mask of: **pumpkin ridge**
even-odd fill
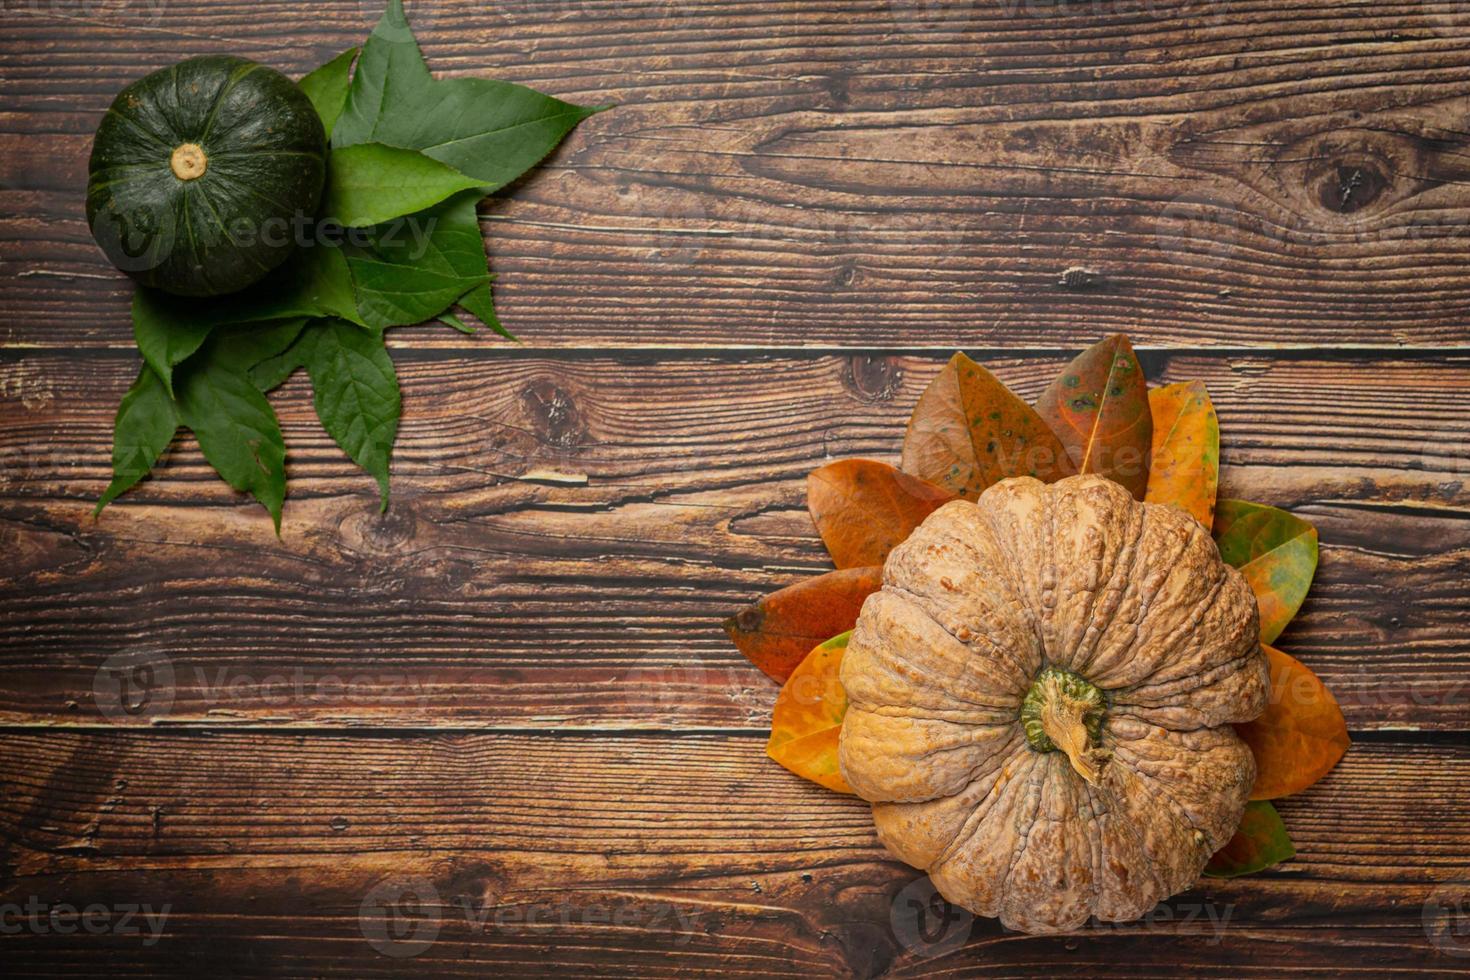
[[[1098,812],[1094,785],[1083,781],[1079,791],[1085,797],[1088,815],[1086,819],[1087,831],[1086,836],[1089,846],[1091,877],[1087,907],[1095,912],[1099,907],[1103,882],[1103,869],[1102,864],[1105,839],[1102,822],[1102,815]]]
[[[1049,763],[1044,758],[1040,764],[1033,765],[1032,773],[1026,787],[1028,799],[1033,803],[1029,816],[1020,821],[1020,839],[1012,847],[1010,864],[1005,875],[1001,879],[999,906],[1000,917],[1003,924],[1018,922],[1013,913],[1014,901],[1019,899],[1022,889],[1012,884],[1012,880],[1031,844],[1041,810],[1049,772]]]
[[[1229,582],[1228,566],[1222,564],[1220,573],[1216,576],[1208,592],[1195,602],[1188,617],[1183,618],[1168,634],[1157,640],[1150,636],[1147,642],[1160,644],[1162,652],[1160,665],[1149,677],[1166,670],[1167,666],[1162,661],[1179,659],[1181,647],[1186,641],[1196,637],[1206,614],[1220,601]],[[1149,617],[1145,616],[1143,625],[1147,628]]]
[[[1100,812],[1097,818],[1101,830],[1098,836],[1099,858],[1105,862],[1110,853],[1109,831],[1127,839],[1137,855],[1148,855],[1148,849],[1138,826],[1127,818],[1126,810],[1112,788],[1087,785],[1088,796],[1100,795],[1108,805],[1106,810]],[[1128,877],[1144,873],[1150,886],[1141,892],[1123,918],[1112,918],[1107,921],[1125,921],[1136,917],[1155,905],[1166,893],[1165,882],[1151,863],[1146,861],[1135,861],[1124,865]],[[1102,879],[1099,877],[1098,897],[1102,896]]]
[[[1142,760],[1129,747],[1129,743],[1146,743],[1153,730],[1160,728],[1135,719],[1131,719],[1144,730],[1139,737],[1131,738],[1114,733],[1114,753],[1128,768],[1135,778],[1149,782],[1157,796],[1170,806],[1182,821],[1181,825],[1204,837],[1202,844],[1209,844],[1205,857],[1222,847],[1228,841],[1239,821],[1240,815],[1222,822],[1223,830],[1217,833],[1207,826],[1203,827],[1189,815],[1189,810],[1164,783],[1159,776],[1139,764]],[[1203,737],[1207,733],[1216,733],[1219,741],[1213,746],[1205,746],[1202,753],[1198,745],[1189,746],[1202,756],[1214,751],[1236,747],[1231,742],[1238,743],[1250,765],[1252,778],[1246,783],[1247,791],[1254,778],[1254,765],[1248,748],[1228,725],[1206,727],[1183,732],[1165,732],[1183,739],[1193,736]],[[1244,801],[1239,807],[1243,814]]]
[[[1020,740],[1012,749],[1010,755],[1003,761],[1028,769],[1023,773],[1007,773],[1009,766],[1002,764],[990,773],[995,777],[989,790],[985,792],[981,805],[975,807],[938,858],[931,864],[931,874],[942,869],[953,857],[962,843],[967,843],[977,833],[997,806],[1001,806],[1015,786],[1022,785],[1022,776],[1029,778],[1029,767],[1034,764],[1024,746],[1024,740]],[[997,791],[993,782],[1004,779],[1005,783]]]
[[[1131,615],[1123,624],[1131,630],[1131,636],[1126,643],[1115,642],[1110,654],[1100,662],[1095,656],[1088,666],[1088,675],[1106,689],[1114,689],[1107,679],[1112,671],[1118,667],[1120,662],[1131,658],[1139,643],[1141,627],[1148,614],[1153,596],[1141,594],[1139,584],[1143,578],[1138,567],[1151,524],[1150,518],[1154,511],[1144,506],[1139,511],[1137,536],[1133,544],[1131,562],[1124,590],[1119,599],[1119,607],[1127,607],[1129,598],[1133,600]]]
[[[1182,696],[1199,692],[1215,685],[1221,680],[1239,672],[1254,658],[1253,650],[1216,665],[1203,672],[1198,672],[1161,682],[1145,681],[1130,687],[1117,689],[1112,693],[1119,707],[1133,707],[1146,709],[1157,706],[1156,701],[1176,700]],[[1186,729],[1172,729],[1178,731],[1187,731],[1219,726],[1230,722],[1196,725]],[[1146,693],[1155,690],[1159,693]]]
[[[1128,506],[1126,512],[1130,534],[1124,536],[1125,544],[1113,555],[1108,577],[1096,590],[1099,594],[1089,605],[1090,618],[1072,655],[1072,669],[1085,676],[1092,676],[1095,671],[1094,662],[1098,654],[1098,646],[1107,635],[1109,625],[1113,622],[1119,608],[1127,596],[1127,586],[1132,579],[1143,530],[1142,512]],[[1114,488],[1126,496],[1126,492],[1121,486],[1104,480],[1108,487]],[[1119,502],[1117,495],[1109,493],[1115,505]],[[1124,579],[1119,583],[1120,574]],[[1099,628],[1100,619],[1103,625]]]
[[[973,651],[972,644],[959,638],[923,601],[921,597],[903,586],[884,584],[883,590],[901,599],[912,608],[920,612],[962,647]],[[1024,677],[1027,672],[1026,666],[1014,660],[1006,646],[997,643],[986,633],[981,633],[994,652],[998,655],[996,659],[1012,668],[1017,677]],[[984,707],[995,707],[957,695],[953,695],[958,700]],[[1019,694],[1015,700],[1019,703]]]
[[[1013,571],[1024,566],[1012,547],[1007,533],[997,525],[993,511],[981,502],[988,499],[982,493],[982,500],[976,502],[977,508],[1000,552],[1006,559],[1002,566],[1002,577],[1010,586],[1018,605],[1030,613],[1032,630],[1036,644],[1043,660],[1047,657],[1045,638],[1038,625],[1038,611],[1030,595],[1029,584],[1011,577]],[[1024,485],[1025,481],[1040,483],[1030,477],[1016,478],[1015,482]]]
[[[233,90],[249,75],[262,66],[255,63],[245,62],[234,70],[217,91],[214,99],[204,119],[199,138],[201,142],[210,136],[221,105]]]
[[[891,678],[910,688],[925,688],[925,680],[938,679],[943,685],[931,685],[940,695],[985,711],[1012,711],[1020,702],[1020,695],[1006,692],[997,693],[993,702],[979,701],[959,692],[957,678],[946,673],[941,676],[914,662],[913,658],[881,657],[869,653],[866,629],[859,619],[863,632],[854,631],[854,639],[849,643],[844,665],[851,656],[855,665],[870,656],[883,661],[881,668]],[[882,598],[872,604],[876,606],[868,620],[885,623],[884,617],[894,617],[894,611],[883,608],[890,600],[911,614],[922,614],[922,623],[927,623],[936,634],[952,644],[964,660],[975,661],[975,651],[958,639],[924,608],[886,588],[875,594]],[[865,705],[873,702],[860,691],[853,691],[853,700]],[[882,649],[883,645],[875,644],[875,648]]]
[[[966,513],[979,519],[977,530],[982,529],[991,547],[1008,560],[1002,563],[1000,574],[993,574],[990,580],[1001,586],[1008,600],[1018,607],[1024,607],[1025,601],[1021,588],[1008,572],[1014,558],[1004,546],[990,521],[986,520],[985,510],[977,502],[962,500],[954,502],[971,508]],[[1027,660],[1017,656],[1009,643],[998,642],[984,624],[975,624],[979,632],[1002,659],[1013,665],[1023,685],[1035,669]],[[940,521],[936,531],[961,546],[983,565],[986,556],[968,537],[954,532]],[[1044,647],[1038,642],[1033,651],[1038,658],[1044,656]],[[935,533],[936,527],[931,525],[930,533]]]

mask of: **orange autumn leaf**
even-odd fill
[[[905,540],[931,512],[955,497],[950,492],[879,461],[849,459],[822,466],[809,474],[807,496],[810,514],[838,569],[882,564],[893,547]]]
[[[987,487],[1007,477],[1030,475],[1049,483],[1076,472],[1059,439],[1035,411],[984,368],[960,352],[956,353],[921,395],[913,411],[903,443],[902,471],[926,480],[960,496],[973,500]]]
[[[1209,395],[1203,382],[1193,381],[1152,389],[1148,394],[1152,420],[1152,445],[1145,501],[1175,505],[1189,513],[1206,528],[1212,527],[1219,477],[1219,424]]]
[[[867,566],[837,570],[814,577],[777,591],[746,607],[722,624],[732,641],[751,662],[774,680],[784,682],[814,647],[836,634],[851,630],[855,625],[864,599],[881,587],[881,566]]]
[[[1120,483],[1138,499],[1143,500],[1148,481],[1148,455],[1152,446],[1152,420],[1144,373],[1126,336],[1118,334],[1105,338],[1075,358],[1045,390],[1036,403],[1036,412],[1046,421],[1066,449],[1078,473],[1096,473]]]
[[[1286,654],[1263,643],[1271,678],[1271,697],[1265,713],[1254,721],[1236,726],[1236,730],[1252,749],[1258,769],[1250,799],[1269,800],[1300,792],[1319,780],[1338,763],[1351,742],[1341,710],[1330,692],[1310,669]]]
[[[838,767],[838,741],[847,706],[847,697],[840,680],[840,666],[851,632],[834,637],[814,648],[792,673],[776,699],[767,751],[770,758],[797,775],[840,793],[853,793]]]

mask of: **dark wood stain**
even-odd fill
[[[93,247],[79,206],[92,130],[117,88],[186,54],[241,52],[299,75],[364,37],[374,3],[10,3],[0,42],[0,630],[0,902],[171,906],[163,937],[28,929],[0,936],[5,975],[170,974],[769,976],[1373,976],[1470,973],[1470,411],[1470,18],[1457,3],[1021,4],[893,0],[420,1],[410,7],[432,66],[446,74],[486,73],[617,110],[592,118],[543,168],[482,207],[503,320],[524,346],[424,327],[392,335],[405,401],[390,510],[316,425],[301,377],[274,396],[291,453],[284,536],[212,475],[192,439],[178,440],[163,471],[93,521],[89,512],[108,475],[113,410],[134,372],[125,282]],[[1151,381],[1205,380],[1220,411],[1224,493],[1293,508],[1320,528],[1323,560],[1311,598],[1280,644],[1319,672],[1340,699],[1357,741],[1333,775],[1281,809],[1300,854],[1273,873],[1202,883],[1145,922],[1029,939],[978,920],[956,933],[915,931],[916,873],[884,855],[863,804],[807,785],[763,758],[774,687],[730,647],[718,623],[762,594],[829,567],[804,508],[805,473],[836,457],[896,458],[910,405],[955,348],[970,351],[1026,397],[1035,397],[1076,348],[1118,329],[1131,334]]]

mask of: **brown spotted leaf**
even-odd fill
[[[808,507],[818,531],[838,568],[881,565],[893,548],[907,538],[930,513],[955,497],[950,492],[881,462],[851,458],[823,466],[810,473],[807,485]]]
[[[1148,459],[1152,444],[1152,418],[1143,371],[1126,336],[1119,334],[1107,337],[1075,358],[1040,396],[1035,407],[1065,447],[1078,473],[1095,473],[1109,478],[1129,489],[1136,499],[1144,500],[1148,479]]]
[[[921,395],[913,411],[904,440],[902,456],[902,471],[927,480],[959,496],[973,500],[987,487],[1007,477],[1029,475],[1050,483],[1076,471],[1061,442],[1039,415],[982,366],[958,352]]]
[[[832,636],[851,630],[855,625],[864,600],[881,587],[882,570],[880,565],[843,569],[812,577],[768,595],[724,622],[724,628],[738,649],[756,666],[774,680],[784,682],[812,649]]]
[[[1270,699],[1265,713],[1255,721],[1235,726],[1240,736],[1248,743],[1256,760],[1257,776],[1250,799],[1269,800],[1297,793],[1314,784],[1336,765],[1351,743],[1341,710],[1330,692],[1310,669],[1285,653],[1263,644],[1271,676]]]
[[[838,741],[848,702],[840,677],[840,665],[851,634],[844,633],[815,647],[793,672],[778,696],[773,710],[772,729],[767,748],[768,756],[796,774],[837,792],[853,793],[838,766]]]
[[[1217,417],[1205,385],[1197,380],[1151,389],[1148,394],[1152,418],[1152,446],[1145,498],[1147,502],[1172,504],[1188,512],[1207,529],[1212,526],[1219,476],[1219,429]]]

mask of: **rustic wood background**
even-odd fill
[[[4,0],[0,51],[0,690],[0,903],[171,907],[162,938],[31,926],[0,908],[0,961],[6,974],[249,974],[920,975],[1256,976],[1467,972],[1470,966],[1470,13],[1463,3],[1107,0],[419,0],[410,7],[431,65],[442,74],[487,73],[616,110],[590,119],[540,171],[482,209],[502,315],[524,346],[424,327],[393,334],[406,403],[389,509],[314,423],[303,377],[276,397],[292,456],[283,535],[211,474],[191,439],[178,441],[163,472],[93,522],[90,511],[107,478],[113,409],[135,370],[124,281],[93,247],[81,211],[90,134],[117,88],[187,54],[237,52],[300,74],[365,37],[382,1]],[[757,595],[828,567],[803,508],[804,473],[835,456],[896,457],[909,406],[953,349],[968,350],[1029,396],[1079,347],[1119,329],[1132,335],[1154,380],[1205,379],[1225,432],[1224,492],[1292,508],[1321,528],[1318,586],[1281,644],[1319,672],[1342,701],[1356,744],[1329,779],[1280,807],[1301,853],[1274,873],[1201,885],[1148,922],[1038,940],[959,919],[920,937],[911,926],[916,873],[884,856],[863,805],[797,780],[762,756],[774,688],[725,642],[717,621]],[[141,708],[109,685],[115,668],[148,663],[155,679]]]

